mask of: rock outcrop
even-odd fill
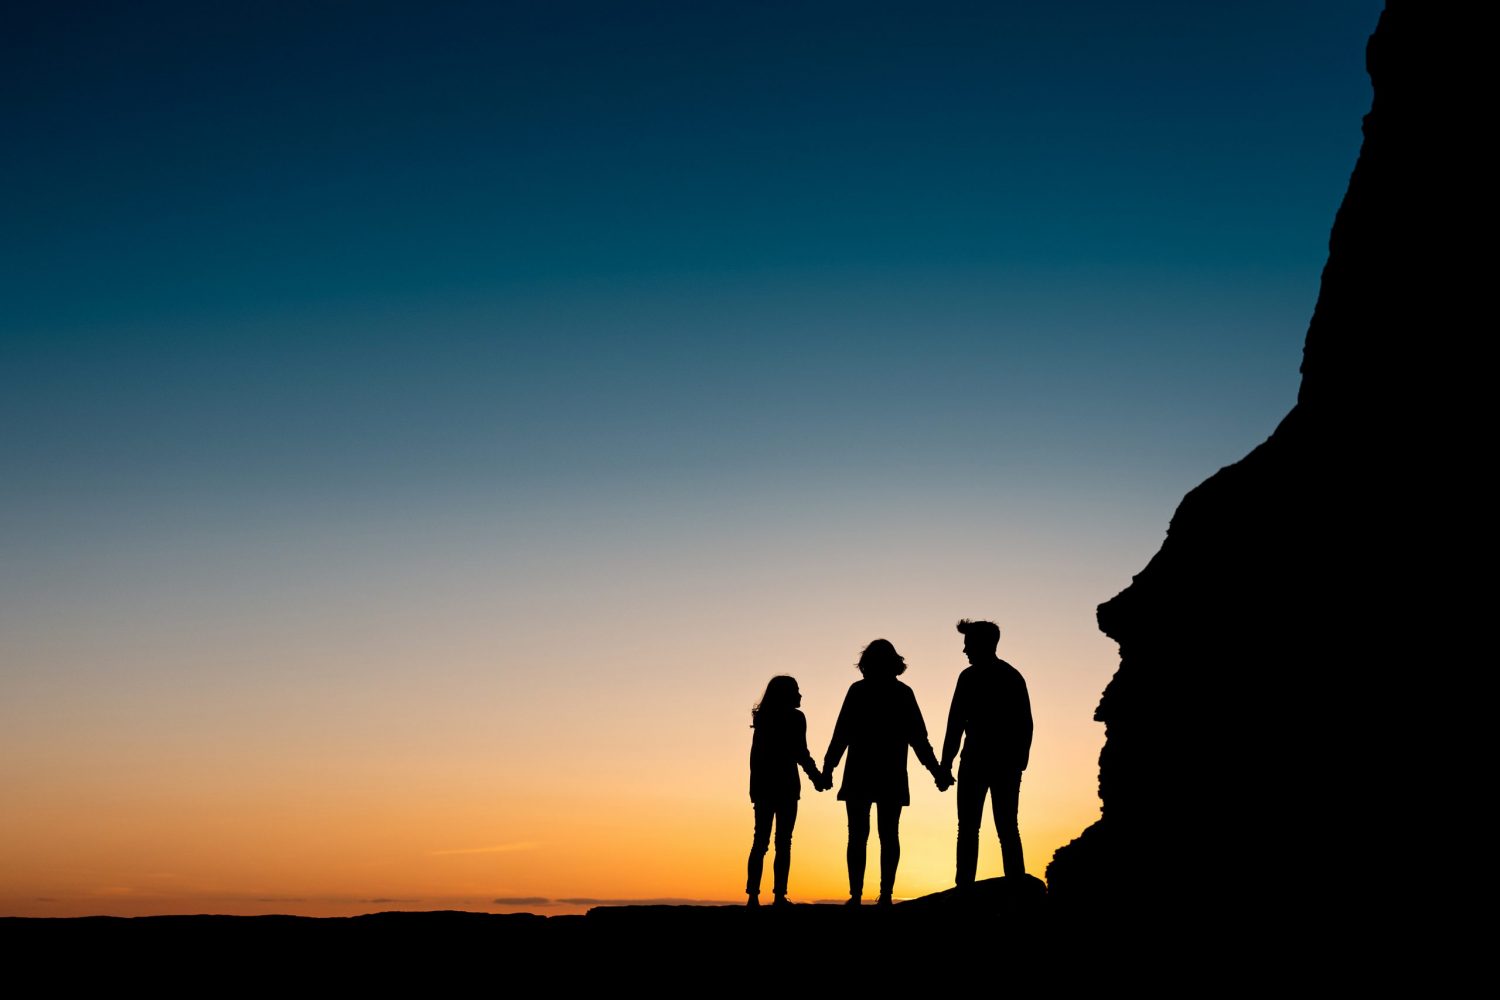
[[[1475,579],[1459,570],[1464,554],[1488,551],[1478,509],[1483,464],[1479,412],[1485,378],[1477,354],[1482,292],[1477,252],[1461,234],[1490,203],[1473,154],[1482,120],[1455,113],[1482,93],[1463,78],[1488,62],[1465,51],[1478,36],[1452,4],[1391,1],[1366,49],[1374,96],[1358,161],[1331,233],[1330,252],[1305,345],[1299,401],[1266,442],[1192,491],[1180,503],[1162,548],[1127,589],[1098,608],[1099,627],[1120,644],[1121,662],[1095,713],[1108,731],[1100,762],[1101,820],[1056,854],[1047,872],[1053,903],[1082,914],[1122,909],[1170,893],[1186,920],[1266,913],[1256,902],[1279,899],[1288,918],[1326,919],[1328,903],[1355,914],[1393,885],[1419,885],[1428,857],[1419,829],[1437,819],[1436,801],[1458,761],[1446,760],[1465,698],[1451,682],[1480,623]]]

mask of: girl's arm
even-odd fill
[[[807,775],[816,791],[824,791],[831,786],[831,780],[827,780],[823,774],[818,771],[816,764],[808,749],[806,739],[806,718],[799,710],[796,714],[796,724],[793,734],[793,749],[797,762]]]
[[[796,714],[796,725],[793,734],[793,749],[796,756],[796,761],[811,778],[816,778],[818,773],[816,764],[807,746],[806,733],[807,725],[805,716],[799,710]]]

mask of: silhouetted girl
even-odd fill
[[[755,827],[747,874],[747,905],[758,906],[764,856],[770,843],[774,818],[776,851],[773,864],[774,904],[785,905],[790,861],[791,839],[796,820],[801,787],[797,767],[804,769],[819,792],[832,785],[825,785],[808,750],[806,740],[806,720],[800,709],[801,695],[795,678],[783,675],[771,679],[760,702],[752,710],[753,739],[750,760],[750,796],[754,805]]]
[[[906,670],[906,663],[888,640],[875,639],[863,651],[857,665],[864,678],[849,687],[824,761],[823,782],[831,788],[833,771],[847,748],[848,759],[838,797],[846,803],[849,833],[847,859],[850,893],[849,905],[859,905],[862,895],[871,806],[876,805],[880,843],[880,904],[890,905],[900,855],[899,830],[900,812],[910,801],[907,773],[907,749],[910,745],[941,786],[940,771],[913,691],[895,678]]]

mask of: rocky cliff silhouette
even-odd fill
[[[1120,664],[1096,711],[1108,734],[1100,759],[1101,820],[1057,852],[1047,871],[1054,903],[1082,913],[1134,905],[1167,894],[1198,915],[1265,919],[1260,900],[1287,902],[1276,919],[1325,919],[1324,902],[1352,914],[1381,894],[1421,884],[1422,828],[1445,815],[1434,803],[1457,759],[1445,759],[1448,731],[1459,727],[1449,677],[1468,668],[1462,651],[1484,617],[1455,559],[1479,550],[1480,380],[1475,332],[1485,285],[1464,231],[1488,202],[1473,151],[1484,115],[1464,119],[1455,112],[1483,92],[1463,78],[1487,63],[1465,51],[1475,37],[1451,4],[1389,3],[1366,50],[1374,97],[1359,157],[1330,236],[1330,251],[1305,345],[1299,400],[1267,441],[1190,492],[1177,508],[1162,548],[1124,591],[1098,608],[1098,625],[1120,645]]]

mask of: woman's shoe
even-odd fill
[[[761,905],[757,894],[748,895],[746,905],[749,908],[757,908]]]
[[[847,906],[856,907],[862,905],[862,900],[860,896],[855,895],[851,895],[844,905]]]

